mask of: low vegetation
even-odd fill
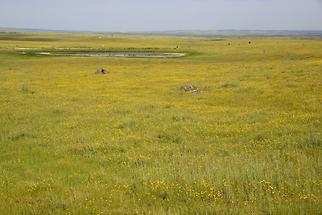
[[[322,45],[322,39],[260,38],[224,38],[220,40],[192,37],[130,36],[120,35],[8,33],[2,32],[0,39],[0,214],[208,214],[320,214],[322,207],[321,141]],[[159,59],[103,57],[47,56],[27,55],[18,54],[23,50],[48,50],[63,49],[138,50],[167,51],[190,53],[186,57]],[[109,75],[96,75],[97,68],[107,68]]]

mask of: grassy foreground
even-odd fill
[[[0,40],[0,214],[213,214],[321,214],[322,210],[322,121],[322,40],[275,38],[227,38],[223,39],[145,36],[54,34],[19,34],[1,32]],[[57,48],[89,48],[107,50],[160,50],[191,53],[187,57],[163,59],[144,59],[105,57],[76,57],[21,55],[17,53],[22,48],[40,48],[45,50]],[[109,68],[112,72],[107,75],[94,74],[97,68]],[[200,90],[194,93],[182,90],[184,85],[193,85]]]

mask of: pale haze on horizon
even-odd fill
[[[135,0],[27,0],[0,0],[0,27],[21,28],[32,28],[62,30],[114,31],[126,32],[133,31],[152,31],[175,30],[208,30],[231,29],[264,30],[322,30],[322,0]]]

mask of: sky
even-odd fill
[[[248,30],[322,30],[322,0],[0,0],[0,27],[25,28],[30,28],[60,30],[76,30],[122,32],[145,31],[186,30],[220,30],[225,29]]]

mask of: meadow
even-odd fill
[[[239,37],[184,37],[129,35],[48,33],[26,33],[0,32],[0,214],[322,214],[322,208],[322,55],[322,39],[317,38]],[[131,58],[109,57],[45,56],[34,55],[33,50],[63,50],[68,48],[77,50],[158,51],[189,53],[183,58]],[[111,72],[105,75],[95,74],[97,68],[106,68]],[[194,90],[185,90],[185,86],[193,86]]]

